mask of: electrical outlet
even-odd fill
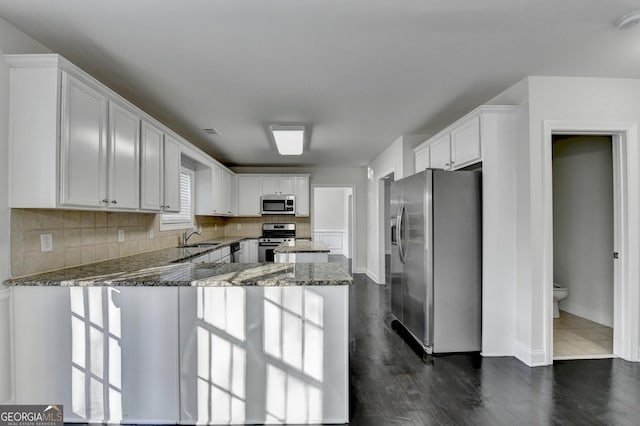
[[[41,252],[49,252],[53,250],[53,241],[52,234],[42,234],[40,235],[41,245]]]
[[[214,230],[217,230],[217,226],[218,228],[217,224],[214,224]]]
[[[239,222],[236,226],[237,231],[238,230],[241,230],[241,225]]]
[[[149,239],[152,240],[154,239],[154,231],[152,227],[150,230],[149,228]]]
[[[118,242],[123,242],[125,239],[125,234],[124,230],[118,230],[117,233],[118,238]]]

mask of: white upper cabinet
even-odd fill
[[[179,143],[168,135],[165,135],[163,131],[145,120],[143,120],[141,126],[141,197],[140,206],[141,210],[175,212],[180,212],[180,150]]]
[[[295,194],[296,188],[296,183],[295,176],[277,176],[263,175],[262,180],[262,194],[265,195],[270,194],[287,195],[291,195]]]
[[[503,128],[501,117],[511,116],[514,110],[514,106],[498,106],[486,105],[479,107],[440,132],[414,149],[415,167],[416,172],[429,168],[435,168],[449,170],[458,170],[483,161],[483,137],[486,143],[491,138],[494,132]],[[511,119],[506,121],[511,124]]]
[[[279,176],[262,176],[262,189],[261,194],[278,194],[279,190]]]
[[[296,177],[290,176],[284,176],[279,178],[279,194],[287,195],[291,195],[296,194]]]
[[[107,157],[108,148],[107,133],[108,101],[106,97],[88,85],[75,78],[63,73],[62,78],[62,96],[60,154],[60,204],[64,206],[70,206],[103,208],[108,207],[107,186]]]
[[[109,102],[109,127],[110,131],[109,148],[109,173],[108,198],[112,208],[139,209],[139,186],[140,166],[139,154],[140,120],[138,116],[124,107],[114,102]]]
[[[475,116],[455,127],[451,131],[451,146],[452,168],[457,168],[472,164],[481,160],[480,127],[480,116]]]
[[[163,172],[164,184],[164,204],[160,207],[167,212],[179,212],[181,207],[180,202],[180,186],[181,152],[179,142],[165,133],[164,140],[164,159],[163,164],[164,168]]]
[[[141,128],[141,208],[147,210],[160,211],[163,204],[163,132],[158,128],[143,120]]]
[[[451,162],[450,137],[450,134],[447,133],[430,143],[430,167],[440,169],[450,170]]]
[[[426,169],[430,167],[430,150],[428,146],[426,146],[415,152],[415,172],[417,173]]]
[[[172,134],[167,128],[80,69],[57,54],[3,55],[9,67],[9,208],[66,208],[94,210],[163,211],[178,212],[180,208],[180,173],[182,152],[203,159],[202,164],[214,161],[185,140]],[[232,188],[226,202],[220,199],[221,185],[217,190],[218,210],[234,211]]]
[[[295,186],[296,206],[296,216],[309,216],[309,176],[299,176],[295,177],[296,187]]]
[[[247,174],[239,174],[237,177],[238,216],[260,216],[261,212],[260,199],[262,195],[294,195],[296,198],[296,216],[309,216],[309,175],[269,175]]]
[[[231,198],[231,173],[225,170],[222,170],[221,190],[222,206],[222,213],[228,215],[232,215]]]
[[[233,198],[231,194],[234,177],[232,173],[221,166],[212,162],[209,166],[196,170],[195,197],[195,215],[230,216],[234,214],[233,202]]]
[[[250,175],[245,176],[240,174],[237,178],[238,180],[238,216],[261,216],[260,199],[262,192],[262,179],[260,176]]]

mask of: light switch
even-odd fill
[[[118,230],[117,233],[118,238],[118,242],[124,242],[125,238],[125,235],[124,230]]]
[[[241,230],[241,225],[239,222],[236,226],[237,231],[238,230]]]
[[[53,250],[53,241],[52,234],[42,234],[40,235],[41,243],[41,252],[49,252]]]
[[[150,228],[149,231],[149,240],[153,240],[154,238],[154,232],[153,228]]]

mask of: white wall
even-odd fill
[[[346,203],[345,194],[346,192],[344,188],[314,188],[314,206],[313,215],[314,229],[333,230],[338,230],[342,231],[347,229],[346,214]]]
[[[604,325],[613,326],[613,231],[613,174],[612,141],[610,136],[555,136],[553,146],[553,250],[554,282],[569,289],[569,297],[560,302],[560,309]]]
[[[545,212],[543,204],[546,184],[543,180],[544,161],[543,156],[543,129],[545,121],[558,121],[582,123],[634,123],[640,126],[640,80],[572,77],[528,77],[494,99],[491,103],[504,103],[510,99],[518,99],[525,115],[520,117],[517,133],[515,160],[516,172],[516,212],[514,218],[517,225],[515,299],[505,298],[503,304],[515,306],[516,322],[515,355],[529,365],[543,365],[548,354],[545,309],[545,271],[544,224]],[[629,168],[625,172],[629,178],[629,188],[635,188],[630,194],[628,217],[629,223],[629,246],[626,255],[630,259],[640,258],[640,235],[638,227],[638,198],[640,157],[638,147],[638,140],[629,141]],[[630,268],[626,273],[628,282],[639,281],[637,262],[630,262]],[[631,295],[634,306],[640,306],[640,297],[635,293]],[[640,324],[636,315],[631,320],[636,331],[640,328]]]
[[[354,209],[356,242],[355,246],[354,261],[355,272],[362,273],[366,272],[367,258],[367,224],[365,218],[367,207],[367,184],[366,167],[231,167],[232,170],[238,173],[307,173],[311,174],[310,184],[318,186],[351,186],[355,187],[354,202]],[[313,195],[310,195],[310,207],[313,212]]]
[[[367,274],[375,282],[383,285],[385,281],[384,270],[384,258],[385,248],[384,229],[386,225],[384,218],[384,183],[381,179],[390,173],[394,172],[394,180],[398,180],[414,173],[413,148],[426,140],[429,136],[416,135],[402,136],[397,139],[370,162],[369,167],[374,175],[368,180],[367,189]]]
[[[331,250],[331,254],[341,254],[349,257],[349,215],[348,203],[350,202],[349,197],[352,193],[352,188],[328,187],[314,187],[313,192],[314,206],[312,216],[312,222],[313,226],[312,233],[315,240],[325,242]]]
[[[0,283],[10,277],[10,211],[8,207],[8,165],[7,160],[8,154],[9,74],[9,69],[2,55],[17,53],[48,53],[49,50],[4,20],[0,18]],[[7,402],[11,397],[10,358],[9,360],[10,348],[8,339],[9,321],[9,305],[7,300],[3,298],[3,290],[0,284],[0,403]]]

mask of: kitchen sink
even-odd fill
[[[183,246],[181,247],[184,248],[207,248],[214,247],[220,245],[220,243],[216,242],[203,242],[199,243],[196,243]]]

